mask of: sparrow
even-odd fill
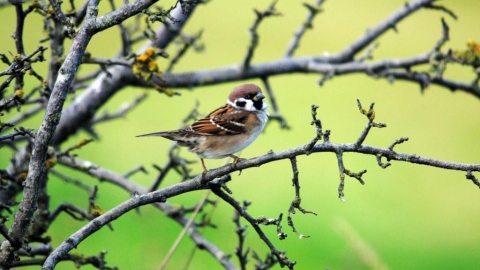
[[[189,151],[194,153],[200,158],[203,169],[203,175],[208,171],[205,166],[204,159],[218,159],[228,157],[234,158],[234,165],[241,159],[234,154],[248,147],[259,135],[263,130],[268,120],[268,114],[265,110],[269,107],[264,101],[265,96],[257,85],[253,84],[245,84],[237,87],[232,91],[227,100],[226,104],[213,111],[203,118],[196,121],[187,128],[176,130],[151,133],[137,136],[137,137],[152,136],[160,136],[173,141],[176,141],[178,145],[188,147]]]

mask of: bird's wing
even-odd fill
[[[235,108],[230,105],[226,104],[212,112],[204,118],[200,119],[193,123],[190,127],[192,131],[201,135],[234,135],[241,134],[246,132],[246,123],[251,116],[252,112],[241,110]]]

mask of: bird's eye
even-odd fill
[[[249,94],[245,94],[244,93],[243,98],[247,99],[251,99],[251,95]]]

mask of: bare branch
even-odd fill
[[[160,267],[158,268],[161,270],[165,269],[165,268],[173,253],[177,248],[186,233],[192,225],[196,217],[207,201],[210,191],[206,191],[203,197],[197,204],[193,213],[181,232],[178,236],[174,243],[171,247],[169,251],[161,263]]]
[[[256,19],[250,29],[249,29],[251,37],[251,42],[247,50],[247,53],[241,65],[241,72],[244,73],[249,69],[251,61],[253,57],[255,48],[258,46],[259,40],[259,36],[257,32],[257,29],[262,21],[266,18],[272,16],[278,16],[281,14],[275,10],[275,5],[278,0],[273,0],[272,4],[264,11],[259,11],[255,9],[254,11],[256,15]]]
[[[380,36],[390,29],[396,30],[396,24],[413,13],[422,8],[430,8],[432,4],[435,0],[413,0],[413,1],[406,3],[386,19],[375,26],[369,29],[366,34],[355,41],[348,46],[337,55],[335,56],[344,61],[353,59],[356,54],[365,48]]]
[[[203,28],[195,35],[181,35],[180,38],[179,44],[180,48],[177,52],[173,57],[165,71],[167,72],[171,72],[175,64],[179,63],[178,62],[192,46],[195,47],[195,45],[200,39],[203,32]],[[203,47],[199,46],[201,47],[197,47],[196,51],[201,51]]]
[[[271,120],[275,120],[279,122],[282,129],[288,129],[290,128],[286,120],[281,114],[279,110],[273,90],[269,82],[268,77],[264,77],[263,76],[262,81],[264,83],[265,89],[268,94],[269,100],[270,105],[271,105],[274,112],[273,114],[269,115],[269,119]]]
[[[374,105],[372,102],[368,111],[364,109],[363,108],[359,100],[357,98],[357,104],[360,111],[363,114],[367,117],[369,121],[365,128],[358,139],[357,140],[355,144],[359,147],[364,141],[366,138],[369,132],[372,127],[382,128],[386,127],[386,124],[372,122],[375,118],[375,113],[373,109]]]
[[[243,227],[240,222],[240,215],[236,210],[233,217],[233,222],[235,223],[236,227],[235,231],[238,237],[238,246],[235,250],[235,254],[237,257],[239,261],[240,265],[240,269],[245,270],[248,262],[248,255],[250,250],[248,247],[244,252],[244,247],[246,235],[246,230],[247,226],[243,225]],[[244,201],[242,207],[246,212],[246,210],[250,204],[250,202],[246,201]]]
[[[129,177],[138,172],[142,172],[146,174],[148,174],[148,172],[144,166],[142,165],[140,165],[135,168],[129,171],[123,175],[125,178],[129,178]]]
[[[213,188],[212,190],[215,194],[235,208],[235,209],[242,217],[246,219],[255,230],[260,238],[261,238],[270,249],[271,253],[276,256],[277,259],[282,267],[286,266],[290,269],[294,269],[293,268],[296,262],[291,261],[287,258],[283,252],[280,252],[266,236],[258,225],[256,220],[245,211],[242,208],[233,198],[229,196],[218,188]]]
[[[69,106],[64,110],[58,127],[52,140],[52,145],[57,145],[73,133],[77,132],[79,128],[90,122],[97,110],[119,90],[133,81],[140,83],[130,68],[119,66],[113,66],[108,69],[109,73],[114,74],[110,78],[104,73],[100,74],[90,86]],[[158,39],[155,42],[155,47],[162,49],[166,47],[177,35],[187,21],[189,17],[193,12],[195,5],[188,6],[188,13],[183,13],[181,5],[178,5],[172,12],[171,16],[177,19],[179,22],[175,24],[168,22],[159,28],[157,32]],[[137,51],[142,52],[148,47],[152,47],[152,43],[147,43]],[[96,91],[101,84],[103,91]],[[134,5],[137,1],[129,5]]]
[[[394,141],[388,148],[389,150],[393,151],[393,149],[396,145],[400,144],[409,140],[409,138],[407,137],[403,137],[399,139]]]
[[[54,175],[58,177],[64,181],[68,183],[72,183],[73,185],[77,186],[86,191],[90,194],[93,190],[93,188],[85,184],[81,181],[70,177],[64,174],[57,171],[58,170],[51,169],[49,172]]]
[[[93,119],[92,120],[89,125],[92,126],[95,124],[106,121],[119,118],[125,118],[127,113],[138,106],[138,105],[148,97],[147,93],[143,93],[138,96],[132,101],[131,102],[122,104],[119,109],[115,113],[109,114],[106,111],[104,114]]]
[[[105,181],[120,187],[125,190],[130,194],[136,194],[131,200],[135,200],[139,204],[137,200],[145,197],[145,194],[149,194],[145,188],[127,179],[121,175],[104,169],[90,162],[81,160],[77,158],[63,156],[57,160],[61,164],[88,174],[102,181]],[[196,230],[196,226],[192,225],[188,233],[197,246],[207,251],[222,264],[225,268],[234,269],[235,267],[226,255],[214,245],[207,240]],[[170,213],[175,211],[174,207],[164,201],[163,203],[154,203],[153,205],[165,213]],[[184,227],[189,220],[182,215],[177,215],[170,217]],[[113,220],[109,219],[114,216],[109,216],[112,209],[95,220],[106,218],[106,223],[98,223],[97,226],[104,226]],[[221,177],[211,182],[215,187],[229,180],[229,178]],[[133,206],[133,204],[130,209],[131,210],[141,205]],[[172,191],[181,191],[174,187]],[[65,250],[60,251],[57,247],[58,252],[69,252]],[[145,201],[142,205],[150,203]],[[91,230],[88,234],[94,233]],[[164,189],[158,191],[164,192]],[[121,215],[125,213],[116,213]],[[163,198],[162,194],[159,198]],[[83,235],[86,237],[89,235]],[[65,247],[59,248],[64,249]]]
[[[321,140],[323,135],[322,128],[321,120],[316,118],[317,113],[318,112],[316,112],[319,107],[316,105],[312,105],[311,108],[311,114],[313,119],[310,124],[313,125],[315,125],[316,131],[316,135],[309,144],[307,144],[305,149],[307,153],[307,156],[310,152],[310,151],[319,140]]]
[[[289,208],[287,217],[288,225],[292,228],[293,232],[297,234],[301,238],[308,238],[310,237],[299,233],[295,228],[291,214],[295,214],[295,209],[297,209],[303,213],[304,214],[308,213],[312,214],[316,216],[317,215],[315,212],[309,211],[305,209],[301,206],[300,185],[298,176],[299,172],[297,166],[297,161],[296,157],[292,157],[294,158],[290,158],[293,173],[292,184],[295,188],[295,197],[292,201]]]
[[[314,6],[306,3],[302,4],[308,9],[308,14],[305,20],[298,29],[295,33],[290,43],[284,56],[285,57],[292,57],[295,51],[298,47],[301,39],[307,30],[313,28],[312,24],[313,20],[318,13],[321,12],[320,6],[322,5],[325,0],[316,0],[315,4]]]
[[[305,145],[276,153],[270,152],[265,155],[247,160],[241,160],[235,166],[227,165],[209,171],[190,180],[156,191],[143,195],[138,195],[109,211],[73,235],[63,243],[54,251],[45,264],[46,269],[52,268],[61,256],[77,245],[92,233],[98,230],[104,225],[131,210],[148,203],[161,202],[165,203],[167,198],[190,191],[206,188],[211,188],[216,194],[229,203],[253,226],[261,238],[270,248],[282,265],[293,267],[294,263],[287,259],[284,254],[277,250],[259,228],[255,219],[248,215],[237,202],[218,188],[218,184],[209,184],[213,179],[250,167],[257,167],[263,164],[277,160],[288,158],[292,160],[297,156],[315,152],[336,152],[341,181],[339,188],[339,197],[343,201],[344,176],[348,175],[357,179],[363,184],[362,176],[367,170],[354,174],[345,168],[342,157],[343,153],[352,152],[375,156],[383,156],[390,160],[394,160],[448,169],[459,170],[469,172],[480,171],[480,164],[465,164],[441,161],[423,157],[395,152],[388,148],[386,149],[354,143],[350,144],[335,144],[329,141],[316,145],[307,152]],[[115,176],[111,173],[88,164],[87,168],[83,163],[72,158],[60,157],[59,162],[73,167],[102,179],[107,179],[132,191],[139,190],[138,194],[142,194],[144,190],[120,176]],[[373,106],[368,111],[360,109],[368,118],[372,120]],[[294,171],[295,169],[294,162],[292,164]]]
[[[467,173],[466,177],[469,181],[470,179],[474,184],[480,188],[480,182],[472,173],[472,171],[467,171]]]

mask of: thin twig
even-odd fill
[[[164,258],[160,265],[159,270],[163,270],[166,266],[171,257],[185,235],[194,221],[197,215],[201,209],[202,209],[206,202],[211,192],[210,190],[207,190],[204,195],[195,208],[195,209],[187,223],[184,227],[183,229],[176,239],[174,243],[169,250],[167,254]]]
[[[277,104],[275,95],[267,77],[261,77],[263,84],[264,82],[265,89],[268,94],[270,104],[274,112],[273,114],[269,116],[269,119],[277,120],[279,122],[282,129],[288,129],[290,128],[286,120],[281,114],[279,111],[279,108]]]
[[[278,0],[274,0],[267,10],[263,11],[254,10],[256,15],[256,19],[253,24],[249,30],[251,37],[251,42],[247,50],[247,53],[245,57],[241,66],[242,73],[245,73],[249,69],[250,63],[254,55],[254,51],[258,45],[259,41],[259,37],[257,29],[262,21],[266,18],[272,16],[278,16],[281,14],[275,10],[275,5]]]
[[[298,47],[301,39],[307,30],[313,28],[312,24],[313,20],[317,14],[321,11],[320,7],[323,3],[326,0],[316,0],[315,5],[311,5],[307,3],[302,4],[308,9],[308,14],[305,20],[297,30],[294,35],[289,44],[285,54],[284,53],[284,57],[292,57],[295,51]]]

